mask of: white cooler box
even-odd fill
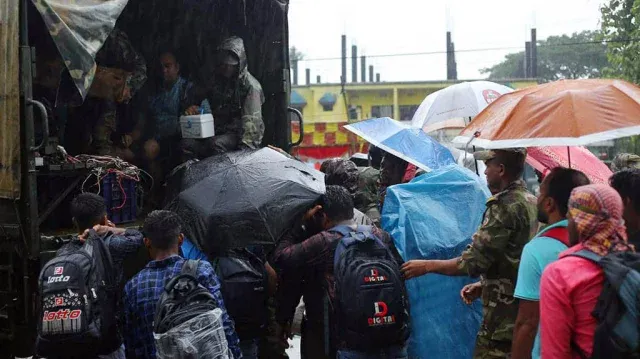
[[[201,139],[213,137],[215,135],[214,126],[214,120],[212,114],[200,114],[202,115],[180,116],[180,122],[182,137],[183,138]]]

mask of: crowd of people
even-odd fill
[[[220,257],[255,258],[260,264],[252,269],[265,284],[263,298],[256,293],[235,293],[219,258],[208,257],[183,236],[180,218],[172,211],[160,210],[149,213],[141,230],[119,229],[108,221],[103,197],[85,192],[74,199],[71,214],[79,232],[74,245],[85,243],[91,234],[97,234],[107,247],[113,264],[114,285],[122,294],[113,298],[117,303],[116,328],[96,353],[103,358],[157,358],[155,324],[159,301],[167,290],[167,282],[181,274],[187,261],[198,258],[194,276],[198,284],[209,292],[219,309],[229,358],[284,358],[297,313],[303,312],[301,354],[303,358],[408,358],[407,342],[411,329],[408,298],[404,281],[431,273],[480,279],[460,289],[460,300],[469,304],[481,297],[484,312],[473,358],[601,358],[612,349],[597,339],[606,313],[593,313],[608,285],[599,258],[633,252],[639,243],[638,218],[640,211],[640,173],[633,156],[621,155],[615,161],[617,168],[608,185],[591,183],[583,172],[557,167],[542,177],[538,198],[528,192],[522,179],[526,155],[525,148],[475,152],[474,157],[486,164],[485,174],[492,197],[487,201],[484,217],[469,246],[459,256],[446,260],[402,258],[388,233],[379,228],[385,188],[411,178],[409,164],[373,148],[370,159],[381,168],[359,167],[347,159],[331,159],[322,164],[327,191],[272,248],[257,246],[233,250]],[[126,283],[121,268],[126,258],[146,246],[151,261]],[[256,330],[247,330],[247,317],[256,319]],[[359,247],[370,239],[369,247]],[[59,358],[74,357],[61,353]],[[254,294],[257,301],[247,299]]]
[[[255,149],[261,146],[265,128],[262,116],[262,106],[265,100],[261,84],[249,72],[243,39],[234,36],[223,40],[217,47],[214,71],[208,71],[210,78],[187,79],[180,62],[180,54],[172,48],[162,48],[152,60],[157,63],[148,67],[148,61],[135,48],[124,31],[116,27],[110,34],[95,58],[97,69],[96,79],[84,102],[78,106],[61,106],[67,102],[47,83],[59,84],[59,70],[61,59],[56,50],[43,46],[44,55],[40,61],[41,75],[35,80],[34,95],[48,107],[49,121],[52,133],[71,155],[84,154],[119,157],[148,171],[159,185],[171,169],[189,159],[201,159],[223,152],[244,149]],[[182,139],[180,127],[180,116],[211,114],[214,120],[215,136],[201,139]],[[108,75],[98,76],[103,73],[115,73],[116,78],[125,76],[126,80],[122,87]],[[162,193],[153,192],[154,201],[160,203]],[[163,186],[155,186],[154,191],[161,190]],[[147,69],[159,69],[152,72]]]

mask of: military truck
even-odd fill
[[[34,318],[38,304],[37,278],[43,261],[60,246],[64,234],[69,231],[59,218],[69,217],[65,205],[77,190],[83,176],[81,167],[63,165],[43,168],[42,158],[57,150],[59,138],[53,128],[49,128],[52,108],[58,115],[84,101],[95,70],[95,54],[115,25],[127,32],[132,45],[140,51],[149,66],[149,79],[160,48],[168,44],[178,48],[183,59],[183,66],[190,77],[195,77],[213,61],[215,47],[223,38],[233,35],[243,38],[248,56],[249,70],[261,83],[266,99],[263,108],[265,127],[264,145],[273,145],[288,151],[295,144],[291,142],[290,121],[296,111],[289,108],[290,78],[288,43],[288,0],[137,0],[127,4],[127,0],[80,0],[65,2],[49,0],[11,0],[0,2],[0,97],[0,358],[33,356],[33,346],[38,318]],[[35,96],[36,89],[48,84],[56,98],[47,107]],[[51,58],[62,59],[57,78],[51,87],[50,71]],[[64,93],[71,94],[67,102]]]

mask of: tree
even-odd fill
[[[640,62],[637,61],[637,57],[640,52],[640,27],[637,25],[640,20],[640,0],[610,0],[601,7],[602,19],[602,23],[601,28],[603,40],[607,41],[607,54],[610,66],[607,70],[607,76],[614,77],[621,77],[637,84],[640,84]]]
[[[606,70],[606,76],[622,78],[640,85],[640,64],[637,60],[637,56],[640,50],[640,28],[637,23],[640,19],[640,0],[610,0],[601,7],[602,19],[601,29],[603,38],[607,43],[607,54],[610,65]],[[614,149],[615,153],[627,152],[632,153],[640,153],[640,136],[633,136],[616,140]]]
[[[583,31],[571,35],[551,36],[545,40],[538,41],[537,54],[538,65],[537,70],[538,79],[543,82],[555,81],[561,79],[598,78],[603,76],[602,70],[608,66],[606,51],[606,45],[598,42],[600,37],[599,32],[595,31]],[[490,79],[524,78],[524,52],[507,54],[504,61],[491,67],[479,71],[484,74],[489,74]]]
[[[289,52],[290,60],[291,62],[304,60],[304,54],[298,50],[295,46],[291,46],[293,47],[290,47]]]

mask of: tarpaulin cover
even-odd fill
[[[66,66],[81,99],[84,100],[91,85],[96,71],[95,57],[115,25],[116,21],[129,0],[32,0],[41,15],[52,38]]]
[[[430,137],[420,129],[410,128],[405,126],[399,122],[387,117],[383,118],[375,118],[344,126],[344,128],[352,132],[361,137],[370,143],[426,171],[431,171],[440,167],[455,163],[455,161],[450,151],[445,147]]]
[[[311,168],[305,164],[269,148],[257,150],[231,152],[209,158],[191,165],[184,173],[180,193],[167,207],[177,212],[183,221],[185,234],[207,253],[214,254],[221,250],[255,244],[273,245],[281,236],[325,191],[324,174]]]
[[[19,1],[0,1],[0,62],[3,66],[0,66],[0,198],[18,199],[20,192],[20,125],[19,102],[19,84],[18,80],[19,68],[18,40],[19,6]]]
[[[388,187],[382,217],[382,227],[391,234],[398,249],[405,260],[418,259],[449,259],[459,256],[470,241],[473,234],[480,225],[489,191],[475,174],[457,165],[451,165],[420,176],[409,183]],[[409,353],[411,358],[429,358],[448,359],[471,358],[481,318],[482,307],[478,299],[470,307],[463,303],[459,294],[463,286],[478,280],[467,277],[449,277],[436,274],[429,274],[406,282],[409,298],[412,323],[412,332],[409,342]]]

